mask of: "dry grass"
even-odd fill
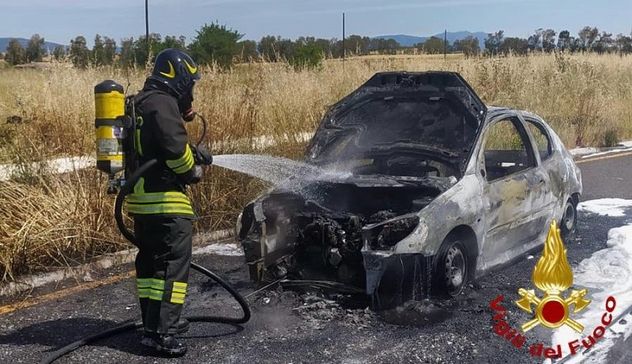
[[[547,119],[570,148],[577,142],[596,146],[604,143],[605,136],[614,133],[621,139],[632,137],[632,63],[629,57],[588,55],[552,55],[490,59],[464,59],[453,55],[446,60],[439,56],[363,57],[347,60],[344,65],[338,60],[327,61],[321,69],[298,72],[286,64],[243,64],[226,73],[207,67],[196,91],[196,107],[211,122],[209,141],[227,141],[264,135],[283,138],[296,132],[314,129],[327,107],[357,87],[378,70],[450,70],[460,72],[488,104],[508,106],[532,111]],[[104,195],[105,181],[95,170],[57,177],[39,170],[25,170],[17,180],[0,184],[0,279],[7,280],[15,274],[80,262],[102,252],[120,249],[122,242],[112,223],[112,196]],[[136,91],[142,86],[145,70],[127,72],[109,69],[75,70],[61,66],[48,70],[0,70],[0,123],[13,114],[25,119],[22,124],[0,125],[0,163],[35,161],[59,155],[81,155],[93,153],[93,86],[104,79],[112,78]],[[263,188],[262,183],[234,173],[215,168],[205,182],[194,188],[192,194],[201,218],[198,229],[230,228],[241,206]],[[289,142],[265,152],[295,158],[300,156],[302,144]],[[215,153],[252,152],[241,146],[239,150],[219,150]],[[192,126],[192,134],[198,133],[197,126]]]

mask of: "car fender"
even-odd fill
[[[414,231],[395,246],[394,253],[398,254],[419,253],[427,256],[436,254],[444,240],[453,229],[461,225],[467,225],[475,232],[480,252],[480,238],[483,234],[485,220],[483,210],[482,187],[476,175],[467,175],[446,191],[419,212],[420,224]]]

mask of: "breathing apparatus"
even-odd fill
[[[94,89],[95,101],[96,155],[97,159],[96,163],[97,169],[108,175],[108,194],[116,194],[124,179],[116,176],[127,167],[125,161],[130,159],[130,136],[133,137],[133,118],[126,114],[126,100],[123,86],[111,80],[106,80],[96,85]]]

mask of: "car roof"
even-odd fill
[[[515,109],[507,107],[487,106],[486,123],[495,118],[502,115],[507,113],[514,114],[520,114],[523,116],[527,116],[542,122],[544,120],[538,115],[528,111]]]

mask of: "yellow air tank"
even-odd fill
[[[111,176],[123,170],[124,166],[124,146],[125,130],[124,126],[125,104],[124,87],[111,80],[105,80],[94,87],[95,99],[95,117],[97,157],[97,168]]]

